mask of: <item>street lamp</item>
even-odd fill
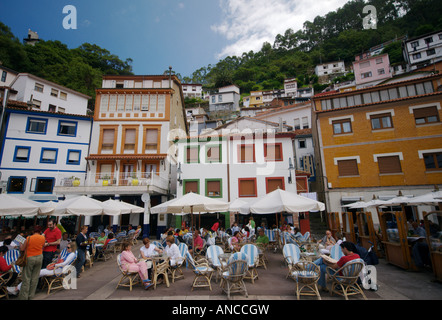
[[[181,174],[183,173],[181,169],[181,163],[178,163],[178,166],[177,171],[178,177],[177,181],[178,181],[180,186],[182,185],[182,181]]]
[[[289,172],[288,183],[291,184],[292,182],[292,171],[294,168],[294,166],[293,166],[291,158],[289,158],[289,169],[288,167]]]

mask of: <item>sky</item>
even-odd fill
[[[0,5],[0,21],[10,27],[15,36],[21,39],[27,37],[28,28],[37,32],[42,40],[59,40],[70,48],[75,48],[86,42],[98,45],[123,59],[132,58],[133,73],[140,75],[163,74],[171,65],[175,72],[188,77],[196,70],[216,63],[227,56],[240,55],[244,52],[259,51],[265,41],[272,44],[277,34],[282,34],[289,28],[298,31],[306,20],[312,21],[317,15],[322,16],[343,6],[349,0],[165,0],[1,0]],[[63,12],[63,7],[70,5],[76,9],[76,29],[65,29],[63,21],[73,23],[67,19],[74,16],[72,11]]]

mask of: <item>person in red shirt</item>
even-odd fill
[[[326,284],[326,278],[325,280],[326,270],[327,266],[335,270],[338,270],[348,262],[360,258],[359,254],[355,253],[357,251],[356,247],[352,242],[344,241],[340,245],[343,255],[336,263],[330,263],[325,260],[321,258],[316,261],[315,260],[315,264],[319,265],[321,269],[321,273],[320,278],[318,281],[318,285],[325,291],[327,291]]]
[[[43,260],[42,269],[46,268],[46,266],[52,262],[54,258],[57,248],[61,241],[62,236],[60,228],[58,229],[54,220],[49,220],[48,224],[48,228],[44,231],[44,235],[46,239],[46,243],[43,249]]]
[[[7,281],[6,286],[8,286],[12,285],[15,281],[18,275],[16,272],[9,273],[12,267],[12,264],[8,265],[4,257],[6,253],[7,253],[9,249],[6,245],[0,247],[0,277],[5,281]]]

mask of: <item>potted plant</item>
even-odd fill
[[[110,177],[107,175],[106,174],[103,178],[102,185],[104,186],[108,186],[109,184]]]
[[[80,184],[80,178],[76,177],[73,177],[73,179],[72,183],[74,187],[78,187]]]
[[[132,184],[133,186],[137,186],[139,183],[139,181],[137,176],[134,172],[134,174],[132,174]]]

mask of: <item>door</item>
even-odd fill
[[[128,185],[130,181],[130,179],[134,173],[134,165],[132,164],[124,164],[123,166],[123,170],[122,175],[120,181],[120,185]]]

